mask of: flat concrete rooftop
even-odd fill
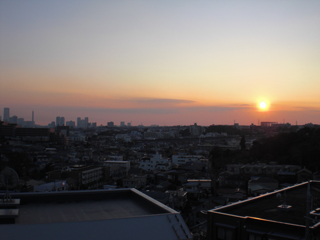
[[[306,224],[305,215],[306,217],[307,189],[308,183],[306,182],[301,184],[290,187],[277,191],[263,195],[247,200],[236,203],[211,210],[210,211],[220,212],[238,216],[243,217],[252,217],[274,221],[293,224],[304,225]],[[320,182],[316,181],[312,181],[310,184],[310,192],[312,196],[312,204],[310,211],[320,208]],[[292,206],[290,210],[280,210],[276,207],[284,203],[284,190],[286,193],[286,204]],[[281,193],[281,198],[278,197]]]
[[[19,193],[11,194],[12,198],[21,200],[20,205],[2,209],[3,218],[0,218],[0,230],[2,239],[9,239],[16,240],[25,239],[68,240],[72,239],[83,240],[91,239],[100,240],[110,239],[119,240],[130,240],[134,239],[147,240],[173,240],[184,239],[191,240],[192,236],[187,226],[182,217],[179,213],[142,193],[135,189],[118,189],[112,190],[70,191],[63,192],[29,193]]]
[[[153,215],[157,214],[172,213],[175,211],[145,195],[134,189],[125,189],[121,190],[75,191],[65,192],[12,194],[12,198],[20,198],[21,203],[18,207],[19,211],[19,215],[15,220],[15,224],[30,224],[53,223],[92,221],[125,218]]]

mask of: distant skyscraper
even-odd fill
[[[125,127],[125,122],[123,121],[121,121],[120,124],[121,127]]]
[[[58,115],[56,118],[56,126],[60,126],[60,117]]]
[[[5,122],[9,122],[9,118],[10,116],[9,112],[9,108],[4,108],[3,121]]]
[[[9,117],[9,123],[17,124],[17,121],[18,117],[14,115],[15,116]]]
[[[60,122],[59,126],[64,126],[65,124],[65,118],[64,117],[60,117]]]
[[[77,128],[83,128],[85,129],[89,127],[90,125],[88,117],[86,117],[83,119],[82,120],[79,116],[77,119]]]
[[[114,122],[110,121],[112,122],[108,122],[107,125],[109,127],[113,127],[114,126]]]
[[[88,128],[89,120],[88,122],[88,117],[85,117],[84,122],[84,128]]]
[[[34,122],[34,111],[32,111],[32,122]]]
[[[81,124],[81,118],[79,116],[77,119],[77,126],[78,128],[82,127]]]
[[[66,121],[66,126],[75,127],[76,126],[74,121],[70,120],[72,121]]]
[[[55,126],[55,122],[53,121],[49,124],[48,125],[49,128],[54,128]]]
[[[25,125],[24,124],[24,118],[18,118],[17,120],[17,124],[21,126]]]

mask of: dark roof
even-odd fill
[[[64,192],[40,193],[14,193],[10,196],[15,199],[20,197],[21,203],[18,207],[19,214],[17,216],[14,224],[0,224],[0,228],[1,236],[5,239],[60,239],[64,240],[71,239],[76,239],[81,240],[93,238],[97,240],[107,239],[173,239],[193,239],[183,219],[179,213],[144,194],[134,189],[120,189],[118,190],[68,191]]]
[[[52,192],[50,193],[36,193],[12,194],[12,198],[18,198],[22,201],[19,207],[20,212],[15,224],[34,224],[45,223],[64,222],[87,221],[111,219],[128,217],[132,217],[156,214],[166,213],[170,212],[169,208],[159,207],[155,201],[149,201],[135,192],[129,189],[127,190],[111,190],[89,191]]]
[[[307,182],[296,185],[283,189],[269,193],[250,199],[239,202],[226,206],[211,210],[210,211],[222,212],[225,213],[243,217],[251,217],[270,220],[275,221],[288,223],[301,225],[305,225],[306,206],[307,198],[307,187],[308,183]],[[314,210],[320,203],[320,181],[311,181],[311,194],[313,197],[313,205],[310,210]],[[279,205],[283,204],[284,192],[286,192],[286,204],[292,206],[292,209],[288,211],[282,211],[277,208]]]
[[[137,175],[141,174],[146,173],[146,171],[140,168],[133,168],[131,167],[128,172],[128,175],[134,174],[132,175]]]
[[[252,178],[249,182],[252,184],[253,183],[259,184],[257,183],[278,183],[278,181],[273,178],[267,177],[258,177],[253,179]]]
[[[227,177],[226,176],[226,180],[238,180],[247,181],[248,180],[244,175],[238,174],[233,174],[235,175],[231,175]]]

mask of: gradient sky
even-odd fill
[[[258,120],[304,124],[309,122],[320,124],[320,1],[273,0],[257,1],[153,1],[57,0],[53,1],[33,0],[0,0],[0,116],[4,107],[10,107],[10,114],[30,120],[34,109],[36,124],[47,124],[59,116],[75,121],[77,117],[89,117],[89,121],[105,125],[109,120],[118,124],[121,120],[132,124],[189,125],[233,124],[236,120],[240,125],[258,124]],[[266,101],[269,107],[265,112],[257,108],[260,101]]]

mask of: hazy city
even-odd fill
[[[320,1],[314,1],[177,1],[61,1],[0,1],[0,239],[120,239],[247,240],[320,239]]]

